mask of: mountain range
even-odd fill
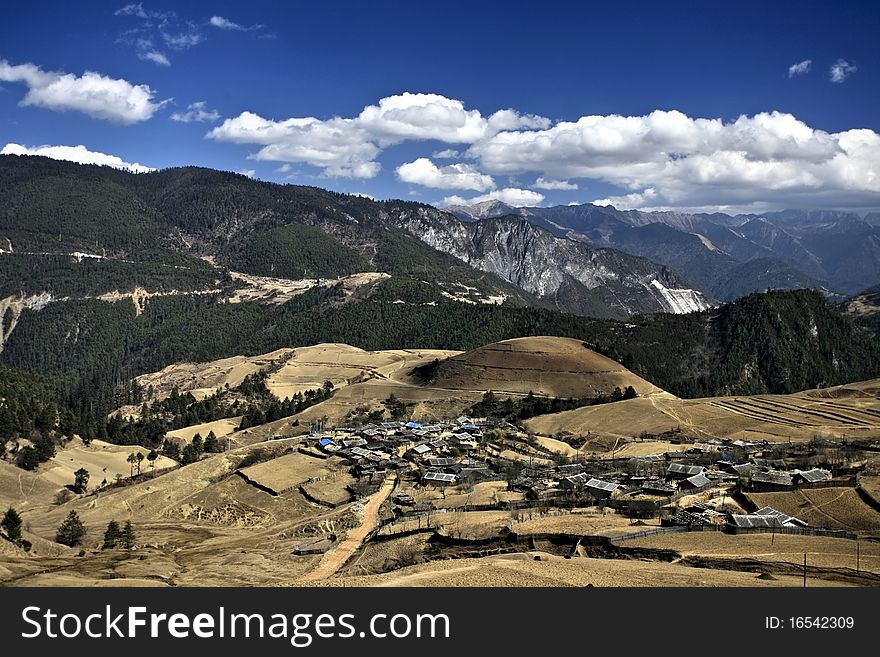
[[[467,221],[428,205],[401,201],[379,201],[308,187],[264,183],[236,174],[192,167],[139,174],[36,157],[3,156],[0,160],[0,378],[5,390],[0,415],[11,413],[10,436],[36,418],[60,418],[59,432],[101,437],[106,413],[122,404],[139,403],[134,377],[180,362],[201,362],[315,343],[345,343],[364,349],[470,349],[499,340],[532,335],[564,336],[580,340],[659,386],[681,396],[791,391],[869,378],[880,372],[880,348],[871,328],[872,304],[833,307],[815,291],[770,292],[719,305],[673,268],[652,259],[580,240],[562,221],[577,225],[578,216],[604,215],[603,224],[623,232],[655,230],[713,245],[723,237],[758,219],[673,215],[655,216],[584,206],[567,210],[569,219],[539,221],[537,208]],[[808,231],[779,228],[797,244],[814,243]],[[848,218],[815,217],[816,225],[846,225]],[[709,234],[687,233],[703,221]],[[757,258],[736,266],[756,268]],[[720,245],[708,254],[720,259]]]
[[[499,217],[516,216],[559,236],[586,243],[598,248],[614,248],[671,267],[696,288],[717,299],[728,301],[748,293],[770,289],[815,288],[832,297],[855,294],[876,284],[880,278],[880,214],[873,213],[863,217],[853,212],[789,210],[758,215],[692,214],[674,212],[622,211],[609,206],[583,205],[514,208],[496,200],[470,206],[454,206],[446,208],[464,222],[476,223]]]
[[[148,292],[177,290],[216,289],[218,282],[246,275],[294,281],[337,278],[370,271],[403,278],[434,289],[434,296],[535,305],[598,317],[623,318],[646,312],[687,312],[709,308],[713,300],[691,286],[671,268],[637,256],[560,237],[521,219],[498,219],[476,227],[462,223],[450,214],[422,204],[399,201],[377,202],[366,198],[335,193],[317,188],[259,182],[240,175],[193,167],[138,174],[35,157],[0,156],[0,246],[10,257],[0,260],[0,294],[99,294],[144,287]],[[75,264],[88,266],[71,269],[69,254],[79,254]]]

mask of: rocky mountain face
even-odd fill
[[[670,268],[614,249],[596,249],[581,241],[556,236],[522,218],[511,216],[483,219],[465,223],[448,214],[436,211],[423,210],[418,212],[401,212],[390,218],[396,225],[414,235],[435,249],[450,254],[476,268],[493,274],[536,296],[551,299],[556,307],[573,313],[615,317],[652,312],[683,313],[707,309],[713,305],[711,298],[695,289]]]
[[[479,219],[479,215],[510,210],[505,204],[487,203],[474,210],[475,221],[465,223],[428,205],[402,201],[379,202],[311,187],[269,184],[228,173],[192,167],[138,174],[35,157],[1,156],[0,165],[0,243],[8,246],[0,262],[0,299],[49,292],[55,297],[93,298],[110,293],[126,294],[140,287],[148,292],[200,294],[222,289],[234,296],[244,277],[261,277],[263,288],[275,280],[280,287],[309,289],[323,280],[335,280],[366,273],[387,273],[395,280],[378,285],[388,294],[404,292],[424,303],[451,298],[459,301],[552,307],[579,315],[624,319],[634,314],[657,312],[684,313],[708,308],[712,301],[668,267],[610,249],[596,249],[583,242],[558,237],[522,219]],[[87,261],[71,258],[71,253],[83,253]]]
[[[864,218],[850,212],[789,210],[761,215],[694,214],[671,212],[618,211],[614,207],[585,204],[544,208],[515,208],[512,213],[559,236],[585,242],[598,247],[612,247],[671,267],[700,289],[719,299],[731,300],[745,293],[770,289],[815,288],[831,297],[858,292],[880,281],[880,227],[875,213]],[[459,206],[450,209],[460,218],[469,217],[469,221],[511,214],[510,207],[485,206],[478,209]]]

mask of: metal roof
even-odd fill
[[[687,478],[686,481],[692,485],[697,488],[702,488],[711,485],[711,481],[703,474],[699,474],[692,477]]]
[[[594,488],[606,491],[613,491],[617,489],[620,485],[614,483],[608,482],[593,478],[591,478],[585,483],[586,487]]]
[[[808,482],[813,483],[823,481],[829,479],[829,474],[827,471],[817,468],[804,471],[799,471],[795,474],[798,475]]]
[[[731,519],[736,526],[746,528],[781,528],[782,524],[779,518],[772,516],[752,514],[746,515],[738,515],[734,514]]]
[[[433,458],[427,459],[428,465],[432,467],[443,467],[450,466],[456,464],[456,460],[453,458],[440,457],[442,458]]]
[[[788,515],[769,506],[765,506],[754,513],[754,515],[777,518],[783,526],[806,526],[809,524],[798,518]]]
[[[705,468],[701,466],[691,465],[679,463],[671,463],[667,469],[667,473],[674,474],[684,474],[692,476],[704,473]]]
[[[444,473],[436,472],[428,472],[423,476],[423,480],[428,481],[454,482],[456,478],[456,475]]]

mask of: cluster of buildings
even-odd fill
[[[351,463],[353,474],[358,477],[368,477],[394,470],[420,473],[422,482],[428,485],[447,485],[466,480],[479,481],[493,478],[493,474],[484,460],[477,458],[483,440],[483,427],[467,417],[460,417],[455,420],[428,424],[410,421],[384,422],[357,428],[338,428],[317,437],[315,445],[321,451],[342,457]]]
[[[427,424],[409,421],[387,422],[356,428],[338,428],[312,437],[318,450],[347,459],[355,476],[372,478],[392,470],[424,486],[440,487],[462,483],[506,479],[510,490],[524,492],[525,499],[563,506],[579,506],[602,503],[628,512],[654,514],[680,497],[719,487],[751,491],[775,491],[830,485],[831,471],[811,465],[810,448],[801,444],[789,446],[761,441],[721,440],[687,443],[681,441],[677,450],[632,458],[588,459],[575,462],[547,453],[558,458],[513,463],[501,457],[501,442],[509,446],[524,438],[516,426],[505,424],[491,426],[464,416],[454,420]],[[763,527],[805,527],[803,522],[768,507],[749,514],[732,517],[706,504],[694,503],[665,518],[668,523],[714,525],[727,523],[745,530]],[[399,505],[415,504],[412,500],[399,499]]]

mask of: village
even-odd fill
[[[647,519],[662,526],[733,533],[774,532],[854,538],[858,535],[841,529],[833,523],[817,524],[767,505],[757,506],[754,494],[837,488],[857,490],[860,476],[874,452],[880,452],[880,441],[852,443],[818,438],[806,443],[730,440],[693,441],[682,434],[665,436],[657,445],[674,444],[677,449],[630,457],[574,450],[558,450],[559,440],[536,437],[507,422],[463,417],[427,424],[411,421],[382,422],[357,428],[342,427],[310,434],[298,451],[316,456],[344,459],[362,494],[377,490],[384,478],[394,475],[398,483],[391,498],[389,524],[447,510],[470,511],[540,509],[540,513],[576,512],[596,508],[628,518],[630,523],[644,525]],[[486,486],[493,482],[491,499],[474,493],[475,487]],[[865,502],[877,511],[877,502],[867,495]],[[654,444],[650,437],[642,437],[645,447]]]

